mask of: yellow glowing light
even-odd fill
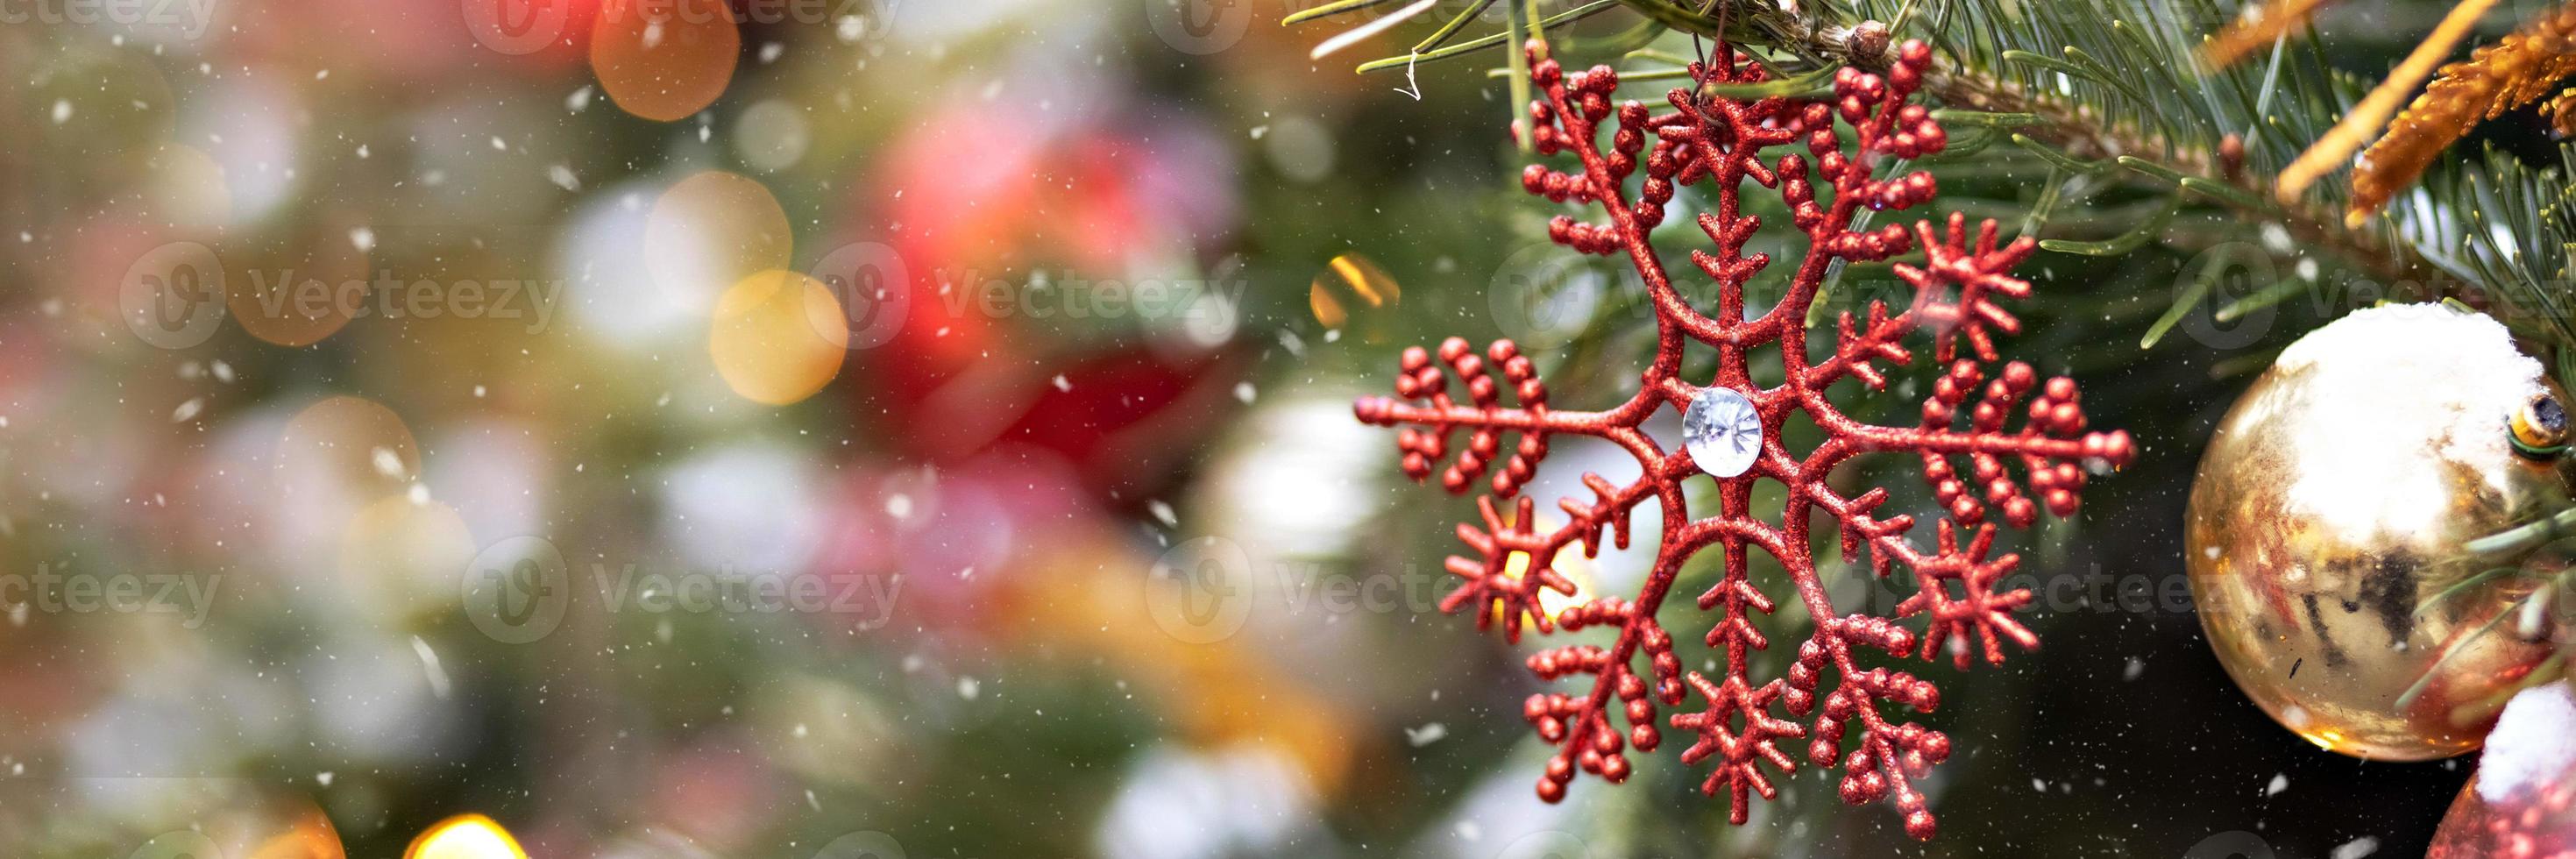
[[[678,0],[669,3],[644,0],[605,0],[599,7],[591,37],[590,61],[603,89],[619,107],[636,116],[661,121],[679,121],[707,107],[723,93],[735,70],[741,35],[726,0]]]
[[[527,855],[507,830],[488,817],[478,814],[466,814],[447,819],[424,831],[407,849],[404,859],[528,859]]]
[[[839,303],[825,284],[797,272],[771,269],[743,279],[725,292],[714,310],[708,350],[721,377],[735,393],[762,404],[780,405],[796,402],[817,392],[837,374],[849,335]]]
[[[1400,299],[1400,289],[1392,277],[1370,260],[1357,254],[1346,253],[1335,257],[1312,281],[1309,294],[1310,308],[1318,322],[1326,328],[1340,328],[1348,322],[1354,308],[1375,310],[1394,306]]]
[[[1540,588],[1536,612],[1553,624],[1567,608],[1596,599],[1596,587],[1591,574],[1589,560],[1583,554],[1579,544],[1570,544],[1558,551],[1552,569],[1576,587],[1574,593],[1568,595],[1549,588]],[[1527,552],[1513,552],[1505,558],[1505,576],[1517,581],[1528,573],[1531,558]],[[1503,604],[1497,600],[1491,607],[1492,618],[1497,622],[1505,621]],[[1545,533],[1552,527],[1543,519],[1539,519],[1539,533]]]

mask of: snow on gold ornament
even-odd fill
[[[2478,748],[2503,694],[2549,655],[2551,646],[2506,617],[2535,588],[2529,577],[2499,576],[2468,583],[2499,560],[2470,557],[2461,545],[2536,516],[2566,496],[2564,393],[2494,318],[2442,304],[2367,308],[2313,331],[2286,349],[2221,420],[2204,456],[2190,496],[2185,534],[2187,566],[2201,622],[2221,662],[2243,690],[2275,720],[2325,749],[2365,758],[2422,761]]]

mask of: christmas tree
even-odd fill
[[[252,0],[236,4],[54,4],[0,26],[0,627],[0,851],[10,857],[1402,856],[2479,856],[2567,849],[2576,507],[2567,418],[2576,5],[2488,0],[1292,0],[764,3],[739,0],[477,0],[355,6]]]

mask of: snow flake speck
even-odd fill
[[[371,452],[371,463],[378,473],[387,477],[399,477],[405,473],[406,469],[399,455],[388,447],[374,447]]]
[[[1405,732],[1408,744],[1416,748],[1424,747],[1444,739],[1447,733],[1445,725],[1440,722],[1431,722],[1417,728],[1406,728]]]

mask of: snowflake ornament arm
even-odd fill
[[[1527,664],[1543,681],[1590,675],[1586,692],[1532,695],[1524,714],[1556,751],[1537,785],[1542,799],[1560,800],[1578,771],[1619,783],[1632,771],[1625,751],[1657,749],[1664,725],[1695,735],[1682,760],[1713,765],[1701,789],[1729,792],[1731,821],[1746,822],[1751,796],[1776,797],[1772,775],[1797,769],[1778,743],[1805,739],[1807,762],[1843,771],[1839,795],[1854,805],[1891,798],[1913,837],[1931,838],[1937,825],[1914,783],[1950,753],[1950,740],[1885,708],[1930,712],[1940,701],[1932,681],[1859,661],[1870,650],[1898,657],[2004,660],[2003,641],[2035,648],[2037,636],[2011,617],[2032,595],[1997,587],[2017,558],[1988,558],[1997,519],[2016,527],[2074,512],[2089,472],[2125,466],[2135,452],[2126,432],[2089,433],[2074,384],[2013,361],[1988,377],[1997,337],[2020,327],[1998,299],[2027,297],[2031,285],[2009,274],[2034,248],[2027,237],[2002,244],[1993,221],[1853,229],[1860,211],[1911,209],[1935,196],[1930,175],[1873,176],[1879,162],[1940,152],[1947,137],[1923,106],[1907,104],[1931,58],[1922,42],[1907,43],[1886,76],[1843,69],[1829,98],[1736,100],[1675,89],[1663,114],[1634,101],[1611,107],[1618,76],[1605,66],[1568,74],[1535,39],[1528,44],[1532,80],[1545,95],[1531,105],[1532,143],[1541,155],[1573,155],[1573,170],[1527,167],[1524,188],[1556,202],[1598,206],[1606,221],[1551,220],[1550,238],[1583,253],[1627,256],[1646,285],[1658,327],[1658,349],[1634,396],[1604,412],[1555,411],[1529,359],[1506,339],[1477,354],[1461,338],[1405,352],[1394,398],[1364,398],[1354,409],[1363,422],[1396,427],[1405,472],[1463,495],[1485,480],[1480,523],[1458,528],[1472,555],[1447,564],[1461,582],[1442,607],[1502,625],[1505,637],[1604,626],[1618,630],[1612,646],[1570,645],[1533,653]],[[1577,592],[1552,563],[1570,545],[1596,555],[1604,539],[1625,548],[1634,510],[1652,499],[1663,519],[1661,546],[1639,594],[1575,603],[1552,616],[1540,607],[1542,591]],[[1532,499],[1519,497],[1505,516],[1496,499],[1516,499],[1560,434],[1594,435],[1629,451],[1642,473],[1627,485],[1585,474],[1590,497],[1559,500],[1566,524],[1540,532]],[[1918,588],[1896,614],[1927,619],[1920,635],[1890,618],[1836,612],[1815,569],[1810,522],[1831,521],[1847,562],[1865,552],[1881,577],[1903,565]],[[1944,513],[1928,552],[1906,539],[1914,519],[1876,513],[1889,494],[1878,487],[1848,498],[1825,484],[1836,465],[1871,452],[1913,452]],[[1843,377],[1883,390],[1884,368],[1913,360],[1903,339],[1926,330],[1942,372],[1915,427],[1870,426],[1844,415],[1824,393]],[[1922,260],[1894,265],[1916,296],[1903,310],[1873,300],[1863,318],[1840,314],[1827,355],[1811,357],[1806,317],[1832,264],[1890,259],[1920,247]],[[1702,639],[1726,654],[1722,676],[1684,671],[1657,616],[1685,560],[1714,545],[1724,556],[1724,575],[1695,602],[1714,617]],[[1779,303],[1747,320],[1744,285],[1771,260],[1742,250],[1762,224],[1739,198],[1757,186],[1781,196],[1808,248]],[[1704,185],[1714,203],[1695,223],[1714,243],[1689,258],[1718,288],[1705,314],[1677,291],[1649,237],[1681,185]],[[1749,576],[1756,549],[1777,559],[1814,624],[1785,677],[1755,681],[1748,658],[1771,643],[1754,621],[1777,605]],[[1698,84],[1759,83],[1769,72],[1723,45],[1718,63],[1690,67]],[[1690,444],[1668,452],[1641,428],[1662,407],[1683,412]],[[1680,483],[1703,472],[1717,479],[1716,514],[1693,518]],[[1714,349],[1718,370],[1705,386],[1680,378],[1684,347]],[[1781,442],[1787,419],[1804,413],[1825,439],[1801,456]],[[1783,484],[1786,504],[1775,521],[1751,511],[1755,481]],[[1768,388],[1751,378],[1752,353],[1777,348],[1782,379]],[[1803,147],[1766,161],[1765,149]],[[1599,132],[1616,115],[1607,149]]]

